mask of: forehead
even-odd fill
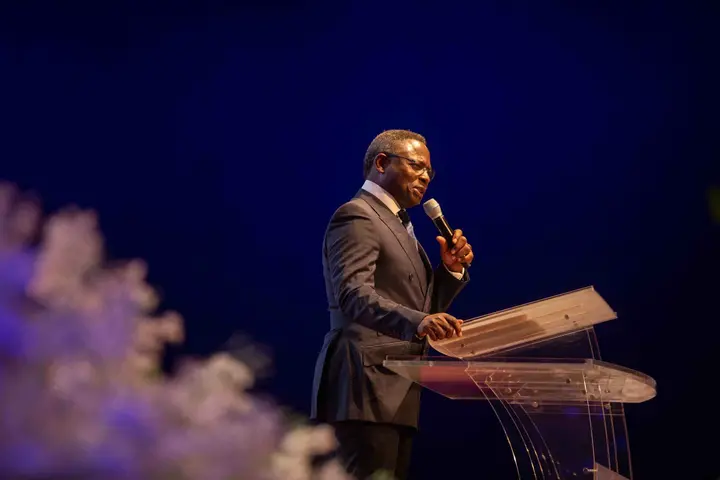
[[[421,161],[428,164],[430,163],[430,153],[426,145],[417,140],[404,140],[397,145],[399,154],[415,160]]]

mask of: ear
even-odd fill
[[[375,168],[380,174],[384,174],[390,159],[388,157],[385,153],[379,153],[375,158],[374,162]]]

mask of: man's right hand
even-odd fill
[[[455,332],[458,336],[462,336],[461,324],[464,322],[446,313],[439,313],[426,316],[421,322],[416,330],[419,337],[429,336],[433,340],[440,340],[452,337]]]

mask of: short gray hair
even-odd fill
[[[397,143],[401,141],[412,140],[416,140],[427,146],[426,139],[420,134],[407,130],[395,130],[387,130],[376,136],[370,144],[366,152],[364,159],[364,178],[367,178],[372,169],[374,161],[378,154],[382,152],[394,153]]]

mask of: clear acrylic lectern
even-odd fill
[[[385,367],[427,388],[451,399],[487,401],[500,422],[513,456],[517,479],[577,479],[610,480],[633,479],[623,404],[643,402],[655,397],[655,381],[644,374],[601,360],[593,325],[617,318],[615,313],[592,287],[583,289],[473,319],[463,324],[463,336],[431,343],[432,347],[445,356],[431,357],[388,357],[384,362]]]

